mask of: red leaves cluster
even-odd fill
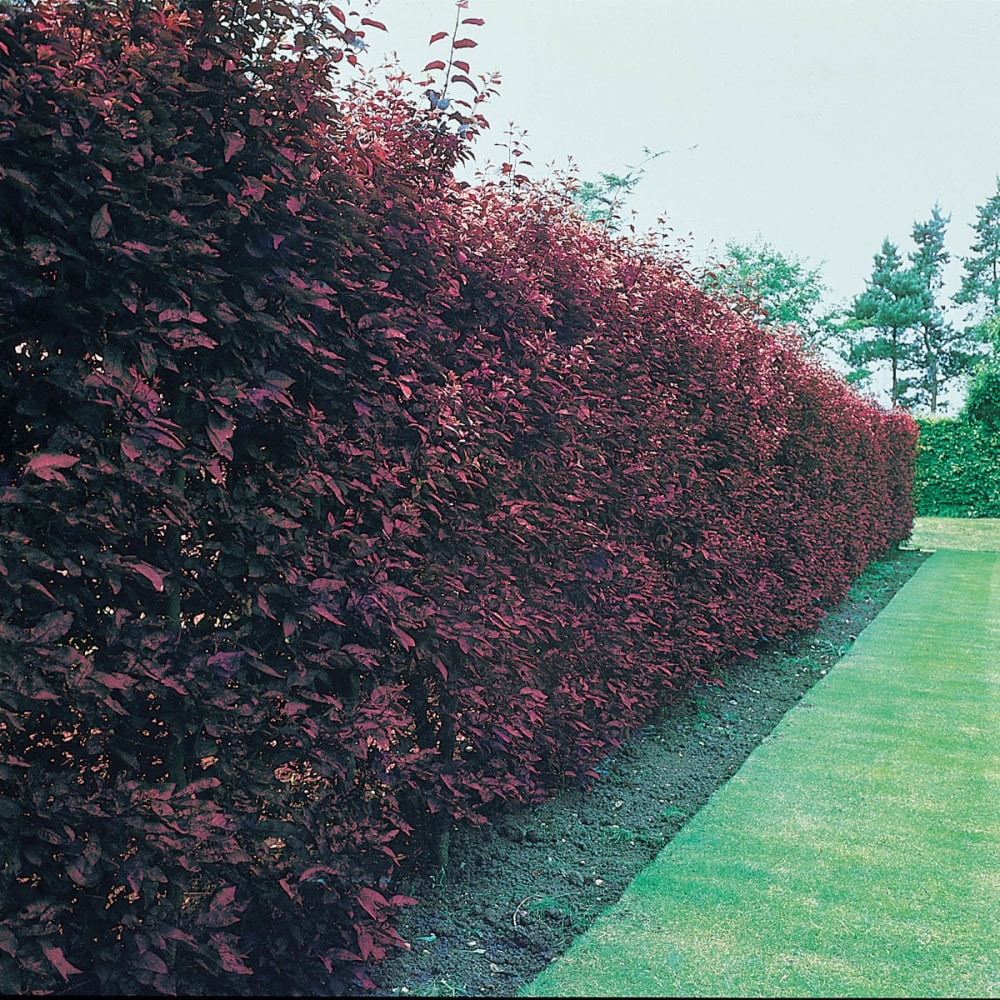
[[[574,221],[557,198],[537,192],[512,203],[496,188],[464,193],[451,180],[456,141],[399,100],[350,105],[341,119],[305,63],[249,66],[233,40],[189,10],[93,3],[0,19],[0,519],[0,810],[6,862],[0,873],[0,987],[10,993],[73,987],[84,992],[340,993],[349,963],[378,960],[399,943],[391,917],[411,901],[384,888],[396,865],[456,820],[484,822],[508,804],[536,799],[564,781],[587,782],[596,762],[673,691],[710,677],[722,659],[812,623],[871,557],[909,533],[913,422],[868,407],[800,354],[700,295],[677,268]]]

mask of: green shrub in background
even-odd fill
[[[914,499],[917,516],[1000,517],[1000,428],[981,421],[949,418],[918,418],[920,433],[914,488]]]
[[[995,430],[1000,429],[1000,361],[994,356],[976,366],[969,388],[963,415],[989,429]]]

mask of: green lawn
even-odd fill
[[[632,884],[622,899],[523,993],[528,996],[999,996],[1000,981],[1000,552],[1000,521],[942,523],[922,518],[913,536],[916,546],[938,549],[835,667],[782,721],[774,733]],[[945,540],[966,549],[987,551],[944,551]]]
[[[1000,551],[1000,519],[978,519],[925,517],[916,519],[912,535],[905,547],[926,550],[950,549],[972,551]]]

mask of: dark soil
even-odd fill
[[[495,827],[455,831],[446,876],[394,882],[392,890],[419,898],[420,904],[404,912],[398,927],[412,949],[370,970],[380,996],[512,996],[593,922],[734,772],[784,715],[834,664],[922,562],[927,553],[903,551],[871,567],[817,629],[720,671],[721,685],[701,686],[673,705],[598,769],[603,777],[588,791],[568,791],[544,806],[512,814]]]

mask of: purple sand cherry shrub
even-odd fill
[[[400,863],[444,863],[452,823],[485,823],[508,806],[540,800],[566,782],[587,783],[600,759],[678,691],[712,678],[726,659],[813,624],[869,560],[909,535],[915,424],[863,402],[799,351],[702,294],[665,255],[578,220],[562,197],[526,182],[465,188],[451,174],[481,120],[468,65],[454,55],[474,45],[457,18],[445,81],[420,108],[395,87],[338,84],[334,68],[355,63],[371,19],[337,9],[263,4],[122,4],[96,1],[0,14],[0,819],[0,988],[12,992],[277,994],[343,992],[400,941],[392,918],[409,900],[390,888]]]

